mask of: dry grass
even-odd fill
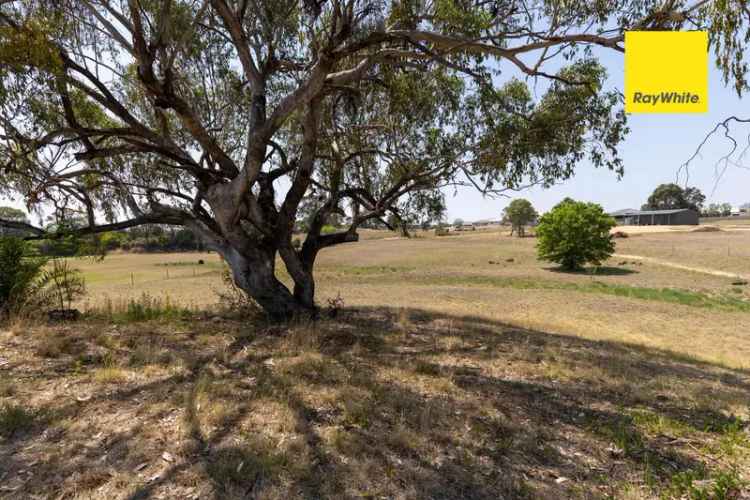
[[[538,330],[588,338],[632,343],[671,350],[736,367],[750,367],[750,346],[739,325],[747,323],[750,304],[750,286],[734,285],[731,278],[676,269],[647,262],[613,259],[594,275],[586,273],[564,273],[535,258],[534,238],[511,238],[494,231],[479,231],[446,238],[430,236],[413,239],[374,239],[323,250],[316,273],[319,303],[340,295],[348,306],[414,307],[454,315],[470,314]],[[159,304],[156,310],[170,309],[169,318],[211,306],[218,300],[212,291],[221,288],[217,256],[204,256],[204,274],[193,278],[190,266],[173,265],[169,280],[163,276],[165,266],[156,264],[187,262],[197,256],[192,254],[122,255],[109,256],[102,262],[78,261],[88,277],[92,276],[88,307],[109,318],[146,319],[153,316],[132,314],[131,302],[141,303],[144,294]],[[750,231],[643,235],[618,240],[618,252],[649,256],[691,265],[749,272]],[[133,287],[128,283],[129,269],[144,278]],[[731,242],[730,257],[720,256]]]
[[[13,392],[0,394],[0,428],[10,429],[0,436],[0,498],[58,497],[75,498],[643,498],[696,496],[703,490],[733,498],[750,478],[750,374],[651,348],[544,333],[473,316],[447,315],[412,308],[386,309],[345,309],[337,322],[273,326],[232,321],[160,320],[113,325],[102,320],[61,327],[37,326],[1,340],[0,378],[15,381]],[[69,338],[69,347],[53,358],[41,356],[39,346],[54,335]]]
[[[218,258],[204,254],[112,255],[102,262],[78,261],[89,278],[91,316],[86,321],[58,326],[19,322],[0,334],[0,498],[462,498],[734,498],[750,478],[750,341],[747,336],[749,290],[722,277],[614,259],[596,274],[560,272],[535,258],[533,238],[508,238],[490,230],[447,238],[387,239],[384,233],[371,233],[365,241],[322,251],[317,271],[319,302],[340,294],[347,303],[336,322],[274,326],[255,320],[234,321],[204,310],[216,300],[211,290],[220,286]],[[618,240],[619,252],[747,273],[750,231],[641,235]],[[729,255],[722,261],[720,249],[731,243]]]
[[[684,233],[664,235],[649,234],[618,241],[618,253],[634,254],[664,259],[685,265],[704,267],[741,274],[750,275],[750,230],[734,231]]]

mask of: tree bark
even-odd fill
[[[309,282],[298,294],[297,289],[300,285],[296,284],[294,294],[282,283],[278,280],[275,274],[275,251],[262,249],[247,249],[241,253],[233,248],[229,248],[222,251],[222,255],[230,268],[236,285],[251,297],[268,315],[273,321],[287,321],[302,316],[315,316],[316,309],[314,303],[314,284],[311,276]]]

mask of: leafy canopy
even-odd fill
[[[657,187],[649,197],[644,209],[660,210],[673,209],[691,209],[700,213],[706,198],[704,194],[697,188],[693,187],[688,187],[684,188],[674,183],[662,184]]]
[[[537,220],[538,215],[530,201],[522,198],[518,198],[513,200],[503,211],[503,218],[511,224],[513,229],[519,237],[524,235],[523,227]]]
[[[61,0],[12,0],[0,2],[0,195],[20,195],[29,209],[53,214],[55,224],[35,228],[24,222],[0,220],[0,224],[30,231],[31,238],[60,238],[62,233],[85,235],[151,224],[185,225],[231,262],[234,276],[266,308],[288,313],[298,301],[313,308],[313,265],[320,249],[355,239],[358,227],[390,217],[406,223],[440,219],[446,189],[466,184],[490,195],[530,185],[548,185],[570,177],[581,160],[623,174],[617,148],[627,131],[619,92],[605,87],[606,73],[591,51],[593,46],[623,52],[624,29],[708,29],[720,67],[744,89],[746,29],[742,0],[689,1],[629,0],[596,3],[589,0],[416,1],[406,0]],[[274,267],[278,256],[293,280],[293,291],[277,280]],[[306,235],[300,248],[293,247],[294,229],[303,222]],[[347,220],[346,226],[324,235],[324,230],[336,216]]]
[[[578,270],[588,263],[598,266],[614,253],[615,243],[609,231],[616,225],[614,219],[607,215],[599,204],[566,200],[542,216],[536,229],[538,257],[541,259],[557,263],[567,270]]]

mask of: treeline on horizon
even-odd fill
[[[101,255],[115,251],[138,253],[194,252],[211,251],[194,232],[187,228],[162,224],[150,224],[122,230],[106,232],[89,236],[65,236],[66,229],[50,222],[46,227],[51,228],[57,227],[62,232],[58,238],[28,241],[36,254],[48,257],[63,257]],[[0,206],[0,219],[29,224],[29,216],[22,210],[6,206]],[[334,232],[340,229],[344,221],[342,217],[336,215],[330,218],[322,230],[323,234]],[[30,231],[0,227],[0,237],[6,236],[23,238],[32,234]],[[387,227],[383,222],[371,221],[361,227],[382,229]],[[68,219],[69,227],[79,227],[83,225],[75,216]],[[304,231],[304,224],[299,223],[298,231]],[[301,244],[300,238],[295,238],[295,245]]]
[[[83,237],[79,238],[67,237],[51,240],[44,240],[31,242],[36,248],[39,254],[52,257],[67,257],[79,255],[89,255],[107,252],[120,251],[138,253],[193,252],[207,251],[205,244],[190,230],[185,228],[159,225],[148,225],[126,230],[107,232],[91,237]]]

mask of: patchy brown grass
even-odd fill
[[[734,279],[619,258],[613,259],[595,273],[565,273],[535,257],[534,238],[513,238],[496,231],[478,231],[445,238],[429,236],[413,239],[387,239],[384,232],[370,234],[371,239],[322,251],[316,271],[319,303],[340,295],[348,306],[413,307],[454,315],[474,315],[531,329],[591,339],[631,343],[682,352],[710,361],[742,368],[749,368],[750,346],[740,326],[749,321],[746,310],[750,305],[750,286],[733,284]],[[107,317],[123,316],[111,311],[127,311],[130,302],[148,296],[163,305],[171,305],[172,316],[213,306],[217,299],[212,291],[220,288],[218,257],[195,254],[121,255],[108,256],[103,262],[77,261],[89,279],[89,305]],[[750,260],[742,253],[750,249],[750,230],[718,233],[671,233],[640,235],[618,241],[618,252],[649,256],[693,266],[715,267],[743,271]],[[206,262],[195,277],[191,265],[159,265],[191,262],[200,255]],[[630,287],[640,288],[633,296],[617,295]],[[697,301],[682,300],[679,294],[693,294]],[[721,261],[730,242],[729,260]],[[135,273],[135,286],[130,285],[130,272]],[[740,305],[744,307],[721,307],[722,303]],[[287,279],[279,264],[282,279]]]
[[[662,259],[689,266],[704,267],[744,275],[750,275],[750,230],[729,230],[717,232],[692,232],[668,234],[645,234],[623,240],[618,240],[618,253],[633,254]]]
[[[475,315],[448,314],[404,307],[345,309],[337,321],[277,326],[233,321],[173,320],[114,324],[92,321],[64,326],[34,326],[0,338],[0,380],[14,380],[12,391],[0,391],[0,498],[471,498],[704,498],[737,498],[750,476],[750,372],[692,359],[688,348],[675,352],[615,341],[593,340],[522,328]],[[50,338],[66,338],[64,348],[49,350]]]
[[[211,290],[220,287],[218,258],[202,254],[112,255],[102,262],[78,261],[89,279],[89,307],[97,313],[84,322],[58,326],[18,322],[0,333],[0,498],[454,498],[734,498],[749,478],[750,344],[747,337],[749,287],[732,285],[732,279],[613,258],[596,274],[562,272],[535,259],[534,238],[510,238],[490,230],[444,238],[390,239],[385,231],[369,234],[367,240],[323,251],[316,272],[320,302],[340,294],[347,304],[338,321],[280,326],[215,317],[205,310],[217,300]],[[618,252],[746,273],[750,231],[713,233],[639,235],[618,241]],[[622,287],[640,291],[632,296],[617,295]]]

